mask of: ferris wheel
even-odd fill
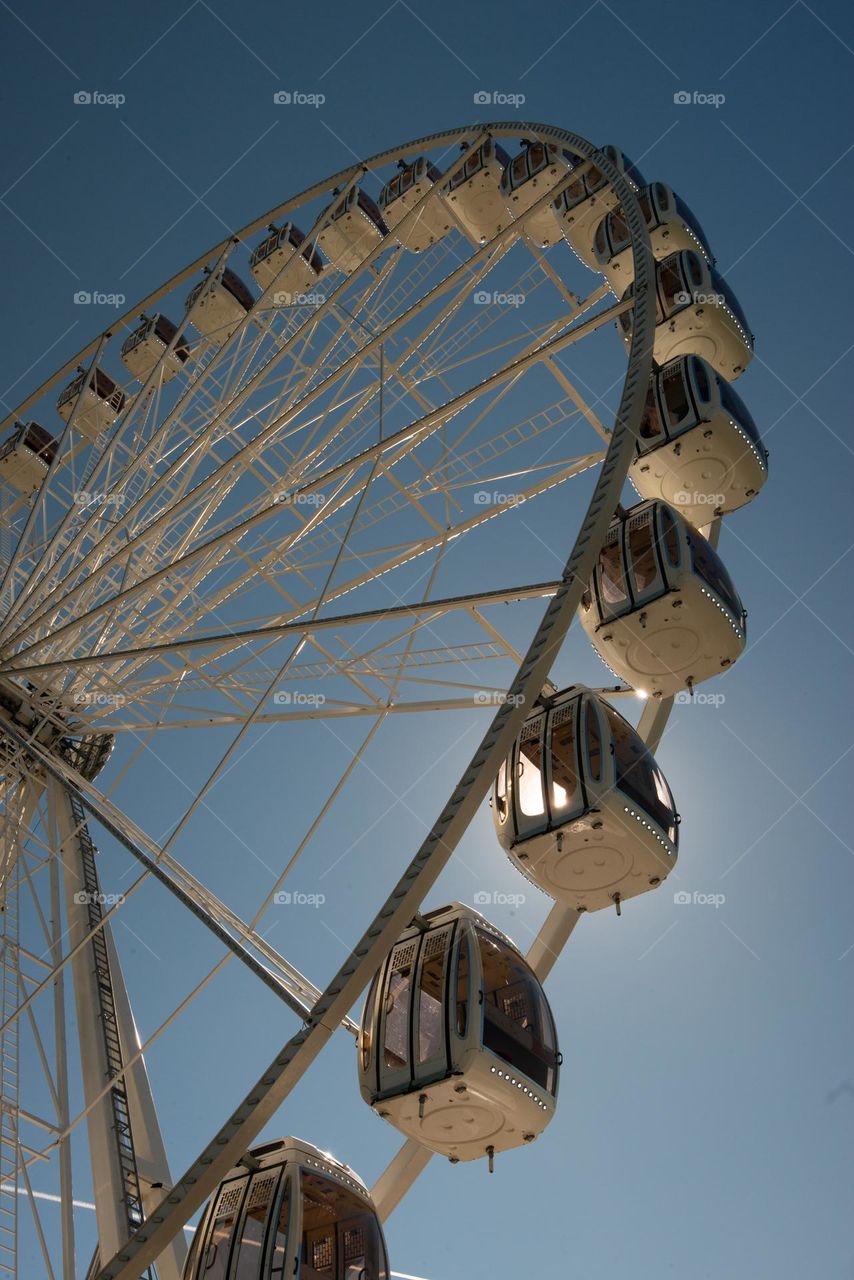
[[[9,416],[0,448],[0,736],[3,816],[0,1047],[0,1275],[17,1275],[19,1227],[26,1211],[48,1276],[75,1275],[75,1144],[88,1158],[99,1243],[88,1274],[101,1280],[210,1280],[388,1275],[382,1225],[432,1157],[487,1161],[537,1140],[556,1110],[560,1040],[542,984],[583,913],[621,907],[665,881],[679,850],[677,805],[655,756],[675,695],[725,671],[745,648],[745,609],[716,549],[720,520],[759,493],[768,458],[750,413],[731,385],[751,361],[753,336],[698,221],[670,186],[646,181],[623,153],[558,128],[515,121],[447,130],[371,156],[291,198],[199,257],[85,347]],[[294,1032],[183,1175],[171,1170],[112,926],[138,885],[154,879],[294,1014]],[[431,828],[323,990],[264,938],[260,920],[389,716],[423,716],[439,727],[486,704],[495,710],[484,738]],[[250,920],[189,871],[176,852],[182,831],[255,729],[297,736],[307,720],[359,721],[362,743],[343,773],[328,776],[316,819]],[[403,1138],[399,1153],[373,1188],[305,1135],[252,1145],[322,1049],[340,1031],[356,1037],[352,1090]],[[114,743],[226,729],[229,744],[166,842],[159,843],[105,792]],[[499,849],[555,902],[527,955],[472,906],[425,902],[474,814],[489,795]],[[560,503],[548,535],[564,569],[549,580],[490,583],[484,572],[536,502]],[[575,614],[602,660],[605,689],[555,687],[551,670]],[[104,831],[139,864],[138,880],[118,899],[101,880],[97,842]],[[578,373],[589,351],[612,368],[620,400],[611,414]],[[61,1199],[56,1247],[40,1221],[42,1187]],[[544,613],[532,631],[507,620],[539,600]],[[637,727],[611,704],[646,697]],[[183,1226],[206,1204],[188,1256]],[[69,1060],[80,1061],[81,1098],[69,1084]],[[288,785],[299,789],[299,750],[292,751]],[[162,1011],[164,1027],[182,1015],[187,1001]],[[640,501],[621,506],[628,477]]]

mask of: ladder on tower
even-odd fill
[[[138,1169],[134,1149],[127,1087],[122,1072],[124,1067],[105,930],[97,928],[103,918],[103,899],[96,863],[97,849],[91,838],[84,809],[77,795],[69,790],[70,804],[74,820],[75,838],[78,844],[90,931],[96,929],[91,942],[99,1005],[99,1023],[102,1031],[110,1090],[110,1100],[113,1116],[113,1132],[122,1179],[124,1203],[129,1236],[135,1232],[144,1219],[144,1214]]]
[[[19,1050],[18,1023],[14,1016],[19,1006],[18,957],[18,891],[17,868],[13,868],[3,887],[3,898],[0,904],[0,1015],[4,1029],[0,1034],[0,1277],[17,1277],[17,1234],[19,1179],[19,1139],[18,1126]]]

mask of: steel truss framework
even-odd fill
[[[574,282],[585,279],[564,244],[543,254],[526,227],[569,182],[569,170],[505,230],[478,248],[456,230],[417,256],[406,249],[407,236],[442,186],[438,182],[353,272],[326,268],[309,300],[279,306],[273,281],[237,326],[190,340],[190,360],[171,382],[163,376],[177,337],[145,380],[129,385],[124,409],[93,441],[76,429],[82,397],[61,430],[50,470],[31,498],[2,488],[5,555],[0,620],[0,743],[3,793],[0,1072],[0,1274],[16,1275],[18,1214],[27,1206],[48,1277],[75,1275],[73,1137],[86,1135],[100,1246],[90,1272],[101,1280],[133,1280],[156,1264],[160,1280],[178,1280],[184,1252],[182,1227],[275,1112],[337,1028],[355,1032],[351,1009],[399,932],[411,921],[457,845],[549,672],[573,618],[625,479],[650,377],[654,315],[649,240],[633,191],[605,155],[576,134],[534,123],[510,122],[445,131],[382,153],[313,186],[212,248],[86,347],[18,407],[45,422],[51,397],[77,365],[122,374],[116,352],[141,311],[182,311],[184,293],[206,268],[209,280],[187,314],[187,326],[227,265],[246,275],[246,256],[265,224],[289,219],[306,228],[306,245],[329,223],[330,192],[346,193],[370,174],[383,178],[399,156],[431,152],[446,178],[490,136],[539,138],[599,166],[624,208],[632,236],[636,286],[632,302],[618,304],[600,284],[581,297]],[[113,933],[116,914],[148,878],[155,878],[298,1017],[301,1025],[182,1177],[171,1176]],[[429,834],[332,981],[321,991],[263,938],[258,923],[389,715],[468,709],[495,698],[495,718]],[[246,921],[184,867],[171,848],[250,733],[262,725],[333,717],[366,717],[368,733],[258,911]],[[112,742],[211,727],[233,729],[229,745],[166,842],[159,845],[94,782]],[[486,590],[458,548],[508,536],[519,509],[559,486],[577,534],[559,577]],[[634,308],[633,339],[617,411],[606,426],[567,366],[577,343],[597,338],[628,305]],[[96,844],[101,827],[139,864],[139,877],[116,903],[101,889]],[[408,1142],[374,1189],[380,1212],[388,1215],[430,1157]],[[572,931],[578,914],[555,905],[530,952],[531,964],[545,977]],[[31,1178],[32,1167],[54,1169],[61,1203],[60,1252],[51,1251]],[[538,600],[546,607],[523,654],[496,607]],[[656,743],[670,710],[667,703],[647,706],[639,728]],[[472,586],[451,595],[442,587],[451,556]],[[162,1022],[150,1044],[217,973],[224,960]],[[515,293],[537,302],[522,313],[499,300]],[[73,1097],[71,1059],[81,1064],[82,1106]],[[485,281],[490,300],[471,305]]]

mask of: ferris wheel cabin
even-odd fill
[[[528,717],[493,786],[492,803],[497,838],[519,870],[550,896],[582,912],[618,905],[661,884],[675,865],[678,847],[678,817],[668,783],[639,734],[608,702],[583,687],[575,686],[543,701]]]
[[[383,240],[387,234],[388,229],[376,202],[356,185],[350,189],[346,196],[334,202],[326,224],[318,233],[317,242],[334,267],[347,274],[358,268],[364,260]]]
[[[746,644],[746,614],[728,572],[710,543],[665,502],[647,501],[618,516],[612,524],[581,605],[581,622],[598,653],[609,669],[639,692],[667,697],[717,675],[738,659]]]
[[[227,1174],[202,1213],[183,1271],[183,1280],[327,1280],[388,1280],[389,1269],[383,1232],[367,1187],[353,1170],[307,1142],[291,1137],[252,1148],[241,1162]]]
[[[28,495],[41,485],[56,454],[57,442],[54,437],[36,422],[16,423],[12,432],[0,447],[0,479],[22,494]]]
[[[513,943],[475,911],[458,903],[423,915],[403,933],[373,981],[365,1004],[358,1044],[361,1095],[377,1113],[408,1137],[454,1162],[471,1160],[530,1143],[544,1130],[554,1112],[560,1060],[552,1014],[539,981]]]
[[[74,420],[74,428],[93,443],[103,430],[113,425],[124,408],[126,400],[125,391],[103,370],[96,365],[89,371],[81,369],[60,395],[57,404],[57,412],[66,423],[70,421],[79,397],[80,405]]]
[[[181,371],[189,358],[189,348],[185,340],[174,341],[178,334],[178,327],[165,316],[159,313],[151,318],[143,316],[141,324],[128,335],[121,348],[121,358],[129,372],[143,384],[154,370],[159,364],[163,382],[168,381]],[[168,350],[173,341],[172,349]]]
[[[444,197],[469,240],[478,247],[491,240],[507,227],[512,220],[508,205],[500,189],[503,172],[509,164],[509,155],[492,139],[488,137],[451,176],[444,189]]]
[[[567,242],[581,261],[592,270],[599,270],[594,247],[594,239],[597,228],[603,217],[618,204],[617,197],[601,170],[594,163],[565,188],[555,203],[555,210],[561,232]],[[615,146],[608,144],[600,149],[636,191],[644,186],[644,178],[629,159]]]
[[[208,275],[197,283],[186,299],[185,306],[187,312],[193,309],[191,322],[205,338],[224,341],[236,330],[254,305],[254,299],[251,291],[238,275],[229,268],[225,268],[220,275],[213,279]]]
[[[276,305],[298,305],[301,297],[312,290],[323,269],[322,255],[308,245],[302,232],[290,221],[279,228],[272,225],[269,229],[270,234],[253,250],[250,261],[250,271],[262,292],[274,285],[273,300]]]
[[[629,469],[629,477],[642,499],[662,499],[676,507],[689,523],[697,527],[708,524],[713,517],[728,513],[750,502],[763,486],[768,476],[768,457],[751,414],[732,386],[698,356],[682,356],[652,373],[635,459]]]
[[[654,258],[659,261],[676,251],[692,249],[701,254],[710,267],[715,263],[707,239],[697,219],[681,198],[663,183],[655,182],[637,191],[637,199],[646,223]],[[597,269],[604,273],[618,297],[635,280],[630,232],[621,207],[617,206],[599,224],[594,239],[594,247]]]
[[[737,378],[749,364],[753,355],[753,336],[737,299],[722,277],[694,250],[684,250],[670,255],[656,265],[656,322],[653,353],[656,363],[661,365],[683,354],[698,354],[728,381]],[[616,321],[627,346],[630,342],[633,325],[633,313],[626,310]],[[623,297],[631,297],[634,285],[630,285]]]
[[[502,175],[500,190],[513,215],[517,220],[546,195],[565,175],[570,164],[556,147],[540,142],[525,144],[522,151],[507,164]],[[553,203],[547,200],[538,211],[525,222],[525,230],[537,246],[546,247],[560,238]]]
[[[437,196],[423,200],[441,178],[441,171],[423,156],[408,165],[402,162],[398,174],[387,183],[380,194],[379,207],[383,218],[390,231],[394,230],[419,201],[425,200],[401,242],[405,248],[419,253],[445,237],[451,229],[453,220],[443,200]]]

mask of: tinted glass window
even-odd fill
[[[632,310],[628,310],[619,314],[618,323],[623,334],[627,337],[631,334],[633,326],[633,314]],[[657,319],[661,320],[661,311],[658,302],[656,303],[657,311]]]
[[[300,1189],[303,1213],[300,1280],[385,1280],[387,1272],[384,1248],[376,1217],[361,1197],[331,1178],[307,1169],[300,1169]]]
[[[542,765],[542,734],[544,717],[540,716],[533,726],[525,726],[525,738],[520,741],[517,771],[517,790],[519,811],[524,815],[535,816],[545,813],[543,790]]]
[[[406,943],[395,952],[385,994],[384,1062],[386,1067],[396,1068],[405,1067],[409,1060],[409,1015],[411,999],[412,967],[416,948],[414,943]]]
[[[630,232],[621,207],[611,212],[607,220],[609,227],[612,254],[616,254],[626,249],[630,243]]]
[[[660,509],[660,516],[665,556],[668,563],[674,567],[678,566],[680,555],[678,534],[674,520],[668,508],[663,506]]]
[[[649,189],[645,188],[639,192],[637,197],[643,218],[648,228],[655,226],[656,218],[652,206]],[[624,227],[624,233],[628,239],[628,231],[621,212],[620,219]]]
[[[538,172],[548,165],[549,159],[546,149],[543,144],[538,143],[530,148],[529,157],[529,170],[532,175]]]
[[[624,171],[628,178],[638,187],[644,186],[644,177],[636,166],[631,162],[629,158],[623,155],[622,159]]]
[[[204,1255],[199,1274],[201,1280],[224,1280],[227,1273],[234,1230],[245,1186],[245,1180],[225,1184],[220,1191],[213,1222],[210,1227]]]
[[[743,330],[747,340],[753,345],[750,336],[750,329],[745,315],[737,298],[723,278],[715,270],[711,274],[713,291],[722,294],[727,305],[733,313]]]
[[[675,196],[675,206],[677,212],[684,222],[697,236],[707,253],[709,253],[709,244],[708,239],[700,223],[692,211],[679,196]]]
[[[705,362],[696,357],[692,359],[692,366],[698,394],[703,401],[708,402],[711,395],[711,386],[708,369]]]
[[[679,269],[678,257],[665,262],[659,270],[659,278],[661,297],[668,315],[669,314],[687,305],[690,300],[686,295],[684,283]]]
[[[373,1042],[374,1028],[376,994],[380,973],[376,973],[372,980],[365,1003],[362,1018],[360,1033],[361,1059],[363,1071],[368,1069]]]
[[[427,1062],[443,1051],[444,1044],[444,1001],[445,969],[450,933],[436,931],[425,938],[419,985],[418,1046],[418,1062]]]
[[[588,197],[583,180],[579,178],[570,183],[563,193],[562,199],[564,207],[568,209],[573,207]]]
[[[511,181],[513,186],[519,185],[524,182],[527,176],[527,154],[524,152],[515,158],[511,167]]]
[[[495,793],[495,803],[497,815],[502,822],[506,819],[507,813],[507,764],[505,760],[500,767],[496,782]]]
[[[552,1017],[540,984],[523,959],[501,940],[477,927],[476,931],[482,966],[483,1022],[483,1044],[509,1065],[551,1093],[556,1089],[556,1038]]]
[[[189,1280],[195,1280],[196,1273],[195,1268],[198,1253],[201,1241],[201,1232],[198,1226],[193,1234],[183,1272],[182,1274]]]
[[[663,395],[668,417],[668,425],[672,428],[677,428],[687,420],[695,418],[682,368],[681,362],[678,368],[669,371],[661,380]]]
[[[622,554],[619,536],[612,536],[600,552],[598,563],[599,588],[603,605],[608,606],[607,612],[611,612],[619,606],[624,604],[628,605],[629,599],[624,576]]]
[[[655,384],[655,380],[653,378],[648,391],[639,433],[641,441],[647,441],[660,444],[664,438],[664,429],[661,418]]]
[[[463,934],[457,947],[456,968],[456,1032],[461,1037],[465,1037],[467,1030],[468,1018],[469,978],[470,971],[469,942],[467,935]]]
[[[585,704],[585,731],[588,762],[591,778],[595,781],[601,781],[603,769],[601,733],[595,706],[588,700]]]
[[[764,449],[758,429],[750,412],[737,392],[721,377],[718,382],[722,406],[729,414],[744,430],[764,456]]]
[[[560,707],[554,712],[550,724],[551,806],[553,814],[565,815],[577,807],[579,794],[577,764],[575,726],[578,702],[565,707]]]
[[[642,593],[655,584],[659,576],[653,540],[653,529],[651,515],[641,524],[631,526],[628,535],[628,548],[633,580],[637,593]]]
[[[709,543],[698,535],[692,534],[689,538],[693,568],[696,574],[710,587],[740,623],[743,617],[743,608],[733,583],[721,560]]]
[[[273,1230],[271,1280],[284,1280],[284,1275],[289,1228],[290,1210],[290,1183],[286,1179],[282,1200]]]
[[[277,1172],[261,1172],[254,1175],[250,1182],[246,1202],[246,1208],[238,1242],[235,1247],[236,1261],[232,1269],[233,1280],[259,1280],[262,1269],[266,1222],[278,1178]]]
[[[674,803],[667,783],[644,742],[633,728],[607,703],[604,707],[611,732],[614,749],[616,787],[650,816],[675,844],[677,839]]]

